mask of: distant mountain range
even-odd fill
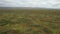
[[[46,10],[44,9],[51,10],[60,10],[60,9],[55,9],[57,8],[53,9],[55,8],[43,8],[31,7],[0,7],[0,9],[35,9],[33,10],[38,9],[38,10],[41,9],[39,10],[43,9]]]
[[[34,7],[36,8],[30,7],[0,7],[0,11],[11,10],[17,11],[18,10],[28,10],[28,11],[32,10],[36,11],[34,10],[38,11],[45,10],[43,11],[50,10],[55,10],[53,11],[57,10],[60,11],[60,9],[56,9],[48,8],[40,8]]]

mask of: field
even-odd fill
[[[36,10],[30,9],[32,10],[26,10],[28,9],[25,10],[21,9],[23,10],[19,9],[21,10],[17,9],[8,10],[0,9],[0,34],[60,34],[60,10]]]

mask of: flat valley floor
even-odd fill
[[[0,10],[0,34],[60,34],[60,10]]]

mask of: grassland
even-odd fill
[[[26,10],[20,9],[14,9],[10,10],[0,9],[0,34],[60,34],[60,10],[44,10],[46,9],[42,10],[44,9],[40,10],[42,9],[36,10],[32,10],[34,9],[29,10],[25,9]]]

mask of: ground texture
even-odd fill
[[[32,11],[34,10],[30,11],[26,10],[28,11],[24,10],[22,11],[20,10],[16,11],[18,10],[14,11],[11,10],[12,11],[8,10],[10,11],[0,11],[0,34],[60,34],[60,11],[56,11],[52,10],[51,11],[47,10],[42,10],[36,11],[38,10],[34,11]]]

